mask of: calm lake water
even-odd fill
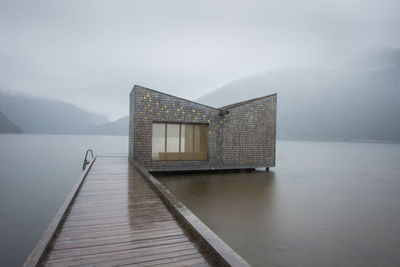
[[[90,136],[34,135],[10,135],[0,134],[0,266],[21,266],[61,205],[73,186],[80,176],[85,150],[91,147],[96,154],[117,154],[121,153],[127,155],[128,151],[128,137]]]
[[[253,266],[400,266],[400,145],[385,144],[307,142],[278,142],[277,155],[277,167],[268,172],[180,175],[156,176],[164,185],[218,235]]]
[[[277,159],[278,166],[269,172],[210,174],[199,174],[188,176],[163,176],[159,178],[170,190],[214,231],[250,263],[255,266],[400,266],[400,145],[310,142],[278,142]],[[128,137],[38,135],[0,135],[0,266],[21,266],[82,172],[81,167],[86,148],[93,148],[96,154],[128,154]]]

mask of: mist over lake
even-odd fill
[[[170,228],[153,228],[147,234],[164,233],[161,237],[145,239],[159,248],[151,250],[130,242],[144,229],[131,228],[130,214],[143,226],[155,226],[148,219],[172,219],[161,223],[178,229],[172,210],[166,209],[157,195],[149,191],[156,206],[142,208],[142,199],[125,197],[136,193],[129,177],[146,178],[125,164],[127,159],[113,156],[130,155],[147,170],[191,170],[266,167],[268,171],[156,175],[166,187],[241,256],[254,266],[400,266],[400,0],[333,0],[265,1],[261,0],[219,1],[208,0],[118,1],[92,0],[83,1],[17,0],[0,2],[0,266],[21,266],[36,244],[42,245],[47,254],[33,253],[32,264],[41,261],[43,265],[71,261],[76,266],[78,254],[82,263],[131,263],[141,257],[149,264],[146,253],[153,255],[152,263],[185,261],[210,262],[219,252],[207,256],[197,249],[197,232],[189,249],[185,242],[191,231],[182,231],[182,236],[163,247],[158,245],[170,237]],[[52,228],[45,243],[38,241],[82,173],[84,152],[92,148],[96,155],[112,155],[93,169],[98,176],[87,190],[90,194],[74,217],[71,206],[59,219],[68,230],[68,216],[74,224],[68,237]],[[132,213],[131,205],[138,206],[145,214]],[[161,215],[153,212],[158,206]]]

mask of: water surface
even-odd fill
[[[81,175],[84,155],[86,149],[91,148],[98,154],[108,154],[121,153],[127,156],[128,150],[128,137],[96,136],[30,135],[12,135],[0,134],[0,266],[21,266],[61,205],[70,191],[73,185]]]
[[[277,167],[267,172],[179,175],[156,176],[164,185],[218,235],[253,266],[400,266],[400,145],[383,144],[310,142],[278,142],[277,155]]]

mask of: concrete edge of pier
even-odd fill
[[[37,242],[32,251],[27,258],[23,266],[26,267],[31,267],[38,266],[40,262],[59,229],[66,215],[68,210],[71,206],[80,189],[92,166],[96,159],[96,155],[87,166],[78,180],[73,186],[70,192],[67,196],[64,202],[57,212],[54,216],[39,240]]]
[[[134,162],[133,167],[137,169],[144,179],[179,221],[186,226],[190,233],[200,241],[203,248],[207,250],[210,254],[214,255],[219,263],[226,266],[250,266],[247,262],[230,247],[211,230],[195,215],[185,206],[175,198],[175,196],[166,188],[142,166],[138,163]],[[55,239],[63,224],[69,211],[73,205],[74,201],[83,185],[97,157],[95,157],[88,165],[78,180],[73,186],[70,193],[67,196],[64,202],[52,219],[50,223],[36,244],[26,260],[23,266],[33,267],[34,266],[40,266],[45,254],[49,250],[53,240]]]
[[[250,266],[246,261],[222,240],[182,203],[176,199],[174,195],[165,187],[141,165],[137,161],[132,164],[139,171],[154,190],[177,217],[192,233],[194,235],[202,241],[206,249],[220,260],[220,262],[227,266]]]

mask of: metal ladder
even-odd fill
[[[84,171],[86,167],[90,162],[87,158],[90,151],[91,156],[91,160],[93,160],[94,156],[93,154],[93,150],[92,149],[88,149],[86,152],[86,153],[83,164],[82,169]]]

